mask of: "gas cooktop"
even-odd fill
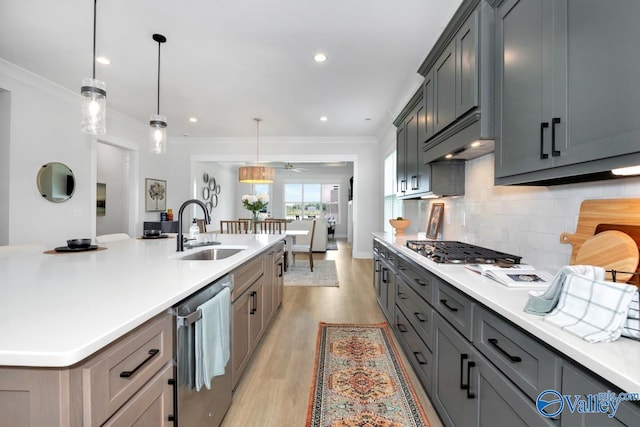
[[[408,248],[438,263],[465,264],[477,263],[478,264],[519,264],[522,257],[517,256],[474,245],[456,241],[409,240],[405,243]]]

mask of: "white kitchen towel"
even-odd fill
[[[640,340],[640,290],[636,289],[634,295],[630,304],[628,313],[627,318],[623,327],[622,336],[633,339]]]
[[[589,342],[610,342],[619,338],[621,334],[623,325],[627,317],[629,306],[636,288],[625,284],[611,282],[592,280],[576,274],[568,274],[564,283],[557,306],[550,314],[543,318],[543,321],[550,323]]]
[[[213,377],[224,374],[226,365],[230,356],[230,289],[226,287],[215,296],[198,307],[202,314],[202,318],[195,323],[195,374],[196,390],[200,391],[204,385],[211,390],[211,381]]]
[[[556,275],[546,291],[542,292],[536,291],[529,292],[529,299],[524,309],[525,312],[532,314],[543,316],[550,312],[556,307],[564,284],[569,274],[577,274],[585,277],[589,279],[601,281],[604,280],[605,274],[604,268],[588,265],[575,265],[571,266],[564,266]]]

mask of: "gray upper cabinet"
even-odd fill
[[[458,32],[455,39],[456,63],[456,119],[470,110],[478,106],[479,90],[479,78],[477,65],[478,61],[478,12],[475,10]]]
[[[420,145],[429,139],[435,134],[434,121],[434,85],[433,72],[430,70],[425,77],[423,85],[423,101],[425,110],[424,123],[422,134],[423,139],[420,139]]]
[[[640,33],[637,18],[640,14],[640,1],[623,0],[612,3],[595,0],[506,0],[498,3],[496,29],[496,184],[551,184],[608,178],[610,169],[640,163],[640,122],[637,118],[637,106],[640,102],[640,56],[625,54],[636,51]]]
[[[455,105],[456,103],[456,68],[455,41],[452,41],[442,54],[433,69],[434,80],[435,84],[434,97],[434,125],[436,134],[441,131],[454,121],[456,117]]]
[[[494,122],[493,91],[494,47],[495,49],[494,32],[495,10],[486,0],[464,0],[417,72],[425,77],[423,88],[427,120],[426,141],[422,149],[425,153],[424,161],[429,163],[446,159],[463,160],[471,159],[493,151]],[[433,120],[433,129],[429,128],[431,116]],[[480,145],[471,145],[480,140]]]

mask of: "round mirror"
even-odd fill
[[[71,198],[75,189],[75,178],[73,172],[64,164],[56,162],[44,164],[40,169],[37,176],[37,186],[40,193],[43,197],[52,202],[63,202]]]

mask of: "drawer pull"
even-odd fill
[[[399,292],[398,295],[399,298],[405,300],[409,298],[406,295],[406,294]]]
[[[427,284],[422,282],[419,278],[415,278],[414,280],[416,284],[420,285],[418,286],[423,286],[423,287],[427,286]]]
[[[471,377],[471,368],[475,367],[475,362],[471,361],[469,361],[467,365],[467,383],[466,387],[467,393],[467,398],[469,399],[473,399],[475,398],[475,394],[470,392],[471,388],[471,381],[470,383]]]
[[[251,299],[252,297],[250,312],[251,315],[255,314],[257,311],[257,293],[256,291],[252,291],[250,295]]]
[[[407,331],[407,329],[405,325],[400,323],[397,324],[398,330],[402,333],[408,332]]]
[[[124,371],[120,373],[120,377],[123,378],[130,378],[141,368],[154,357],[161,352],[160,351],[159,349],[152,349],[147,353],[150,355],[131,371]]]
[[[441,299],[440,301],[442,305],[443,305],[451,311],[453,312],[457,312],[459,310],[455,307],[451,307],[453,306],[448,305],[448,301],[445,299]]]
[[[415,358],[420,365],[427,365],[428,363],[424,356],[421,352],[413,352]]]
[[[487,341],[493,346],[513,363],[521,362],[523,360],[518,356],[513,356],[511,355],[505,350],[498,345],[498,340],[494,338],[491,338]]]
[[[414,312],[414,316],[421,322],[426,322],[427,320],[423,314],[419,312]]]

